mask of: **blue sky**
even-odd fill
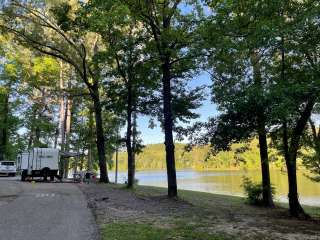
[[[160,127],[159,128],[159,123],[157,123],[157,127],[152,129],[148,128],[150,117],[146,116],[139,116],[138,122],[138,126],[139,130],[141,133],[141,137],[143,140],[144,144],[159,143],[163,143],[164,141],[164,135]],[[216,107],[210,100],[210,96],[208,96],[208,97],[204,102],[203,100],[203,105],[198,109],[195,112],[200,114],[199,121],[205,121],[211,116],[217,115],[217,112]],[[210,75],[204,72],[199,75],[193,78],[188,85],[192,88],[194,88],[197,86],[203,85],[210,86],[211,82]]]

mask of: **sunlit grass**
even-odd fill
[[[320,219],[320,207],[314,206],[302,205],[303,208],[305,212],[309,215],[314,218]],[[287,208],[287,209],[289,208],[289,204],[287,203],[283,203],[277,202],[276,205],[280,207]]]
[[[211,234],[197,230],[197,226],[193,226],[181,224],[176,225],[171,228],[161,228],[150,224],[132,223],[112,223],[110,224],[105,224],[102,228],[102,239],[105,240],[167,240],[171,239],[172,240],[176,239],[183,240],[224,240],[231,239],[221,235]]]
[[[201,192],[186,190],[179,190],[178,192],[179,198],[190,203],[195,206],[201,207],[202,208],[219,207],[219,204],[231,206],[237,208],[241,208],[244,210],[249,206],[246,203],[246,199],[243,197],[226,195]],[[147,186],[136,186],[134,189],[135,193],[139,195],[149,196],[164,195],[167,193],[166,188]],[[313,218],[320,218],[320,207],[314,206],[303,205],[304,210]],[[282,208],[287,209],[289,208],[288,203],[275,202],[276,206]]]

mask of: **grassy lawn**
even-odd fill
[[[103,240],[230,240],[235,238],[222,234],[214,234],[206,232],[204,223],[200,221],[196,223],[192,221],[190,222],[191,216],[186,216],[186,218],[182,218],[177,216],[177,217],[166,219],[168,222],[162,224],[158,221],[147,223],[133,222],[135,223],[122,221],[103,225],[101,231]],[[136,186],[133,190],[128,190],[125,186],[115,185],[114,188],[120,188],[124,191],[131,191],[140,197],[153,197],[166,195],[166,188],[143,186]],[[179,199],[181,200],[198,204],[204,204],[212,198],[212,194],[201,193],[189,191],[179,191]],[[242,202],[241,198],[218,195],[217,196],[223,197],[222,201],[229,200],[238,204]]]
[[[168,214],[169,209],[163,209],[158,212],[150,214],[143,210],[136,218],[129,220],[126,217],[121,219],[115,219],[105,224],[100,225],[102,240],[213,240],[246,239],[275,239],[268,233],[276,231],[280,234],[294,234],[298,235],[299,239],[309,239],[304,237],[312,235],[320,230],[316,225],[310,226],[310,223],[297,220],[290,218],[288,214],[288,204],[278,203],[276,208],[271,210],[246,204],[245,198],[239,197],[215,194],[191,191],[181,190],[178,192],[179,198],[171,201],[177,203],[173,206],[184,206],[179,213]],[[123,185],[108,185],[107,189],[117,189],[118,193],[121,192],[134,195],[138,199],[149,202],[158,201],[166,195],[166,189],[164,188],[145,186],[137,186],[131,190],[126,189]],[[304,206],[304,209],[313,217],[319,219],[320,215],[320,207]],[[249,238],[246,237],[249,232]]]
[[[196,206],[203,208],[207,208],[216,207],[219,203],[219,206],[224,205],[229,205],[233,207],[239,207],[245,209],[251,206],[247,205],[244,197],[225,195],[194,191],[186,190],[179,190],[178,194],[180,199],[184,200]],[[147,186],[137,186],[133,191],[138,195],[147,196],[151,196],[164,195],[168,192],[166,188]],[[320,207],[314,206],[303,205],[304,210],[312,217],[318,219],[320,218]],[[287,209],[289,208],[288,203],[276,202],[276,206],[282,208]]]
[[[311,216],[312,218],[317,219],[319,220],[320,218],[320,207],[304,205],[302,205],[303,208],[305,212]],[[281,203],[280,202],[276,203],[277,206],[282,207],[288,209],[289,207],[288,203]]]
[[[126,223],[115,223],[104,225],[102,230],[102,234],[103,240],[167,240],[171,239],[182,240],[226,240],[232,238],[227,238],[220,235],[215,235],[203,232],[197,230],[197,226],[179,225],[172,228],[164,228],[156,227],[151,224],[138,224]]]

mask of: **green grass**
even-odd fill
[[[306,213],[315,218],[316,218],[320,219],[320,207],[316,207],[312,206],[303,205],[303,207]]]
[[[302,206],[305,212],[311,216],[312,217],[316,219],[320,219],[320,207],[315,206],[303,205]],[[287,208],[289,208],[289,204],[287,203],[283,203],[277,202],[276,205],[281,207],[289,209]]]
[[[210,193],[193,191],[187,190],[179,190],[178,193],[179,198],[201,208],[213,208],[225,206],[245,210],[251,205],[246,204],[246,198],[237,196],[226,195]],[[143,196],[152,196],[167,195],[167,189],[162,187],[145,186],[137,185],[132,189],[128,189],[123,185],[115,185],[115,187],[119,187],[129,191],[135,192],[135,194]],[[303,205],[304,210],[313,218],[320,219],[320,207],[314,206]],[[288,203],[275,202],[276,206],[286,209],[290,208],[289,207]]]
[[[274,209],[268,209],[247,205],[244,197],[239,197],[183,190],[179,190],[177,201],[187,202],[190,206],[182,211],[184,214],[160,215],[162,216],[155,215],[143,216],[130,222],[124,219],[111,223],[101,225],[102,240],[221,240],[238,239],[242,236],[235,235],[227,229],[215,228],[215,225],[223,222],[234,221],[234,217],[241,219],[251,218],[257,222],[256,227],[259,227],[259,220],[263,218],[271,226],[266,226],[271,231],[275,230],[280,232],[293,230],[298,233],[306,231],[309,227],[308,222],[301,222],[293,221],[289,217],[288,208],[288,204],[282,203],[276,203],[278,207]],[[140,197],[161,197],[166,195],[167,191],[165,188],[146,186],[136,186],[132,189],[128,189],[123,185],[113,185],[112,188],[116,188],[131,192]],[[316,219],[320,217],[320,207],[303,206],[306,212]],[[256,232],[251,233],[258,238],[255,239],[263,239],[267,233],[259,238]],[[315,226],[310,226],[311,231],[315,229]],[[279,226],[288,226],[284,229]],[[279,216],[285,216],[280,219]]]
[[[154,226],[150,224],[143,224],[139,223],[135,224],[129,223],[112,223],[106,224],[102,227],[102,239],[105,240],[226,240],[232,238],[226,238],[225,236],[209,234],[210,233],[202,232],[197,230],[197,226],[194,226],[179,224],[171,228],[162,228]]]

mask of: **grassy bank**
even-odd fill
[[[129,190],[120,185],[95,184],[81,187],[88,197],[89,205],[93,208],[97,221],[100,226],[103,240],[175,240],[218,240],[241,239],[317,239],[313,237],[320,235],[320,225],[312,221],[303,221],[294,219],[289,217],[287,206],[283,204],[279,205],[273,210],[247,205],[244,198],[183,190],[179,191],[179,198],[174,200],[166,198],[166,189],[162,188],[145,186],[137,186],[134,190]],[[316,219],[320,218],[320,207],[306,207],[307,212]]]
[[[204,208],[212,208],[217,207],[217,203],[225,205],[226,203],[233,207],[237,207],[241,208],[242,207],[251,209],[254,208],[260,209],[256,207],[248,205],[246,199],[243,197],[226,195],[201,192],[186,190],[179,190],[179,198],[184,201],[188,202],[194,206]],[[164,195],[167,193],[167,189],[162,187],[142,186],[136,186],[134,190],[133,190],[137,195],[144,196],[154,197],[160,195]],[[305,210],[312,218],[320,220],[320,207],[314,206],[302,205]],[[288,211],[289,207],[287,203],[275,202],[276,206],[278,210]],[[125,186],[121,187],[126,190]]]

